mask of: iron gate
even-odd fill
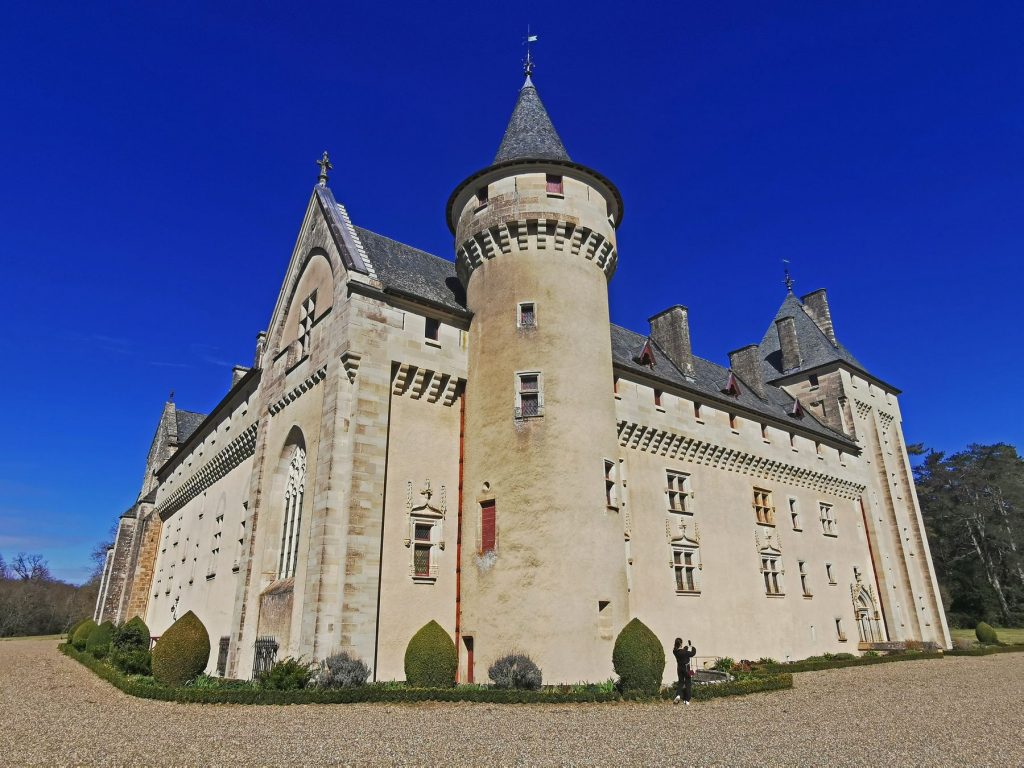
[[[253,674],[254,679],[263,673],[269,671],[274,664],[279,646],[275,638],[270,636],[258,638],[255,643],[255,648]]]

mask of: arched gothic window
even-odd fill
[[[296,446],[289,464],[284,499],[284,510],[281,549],[278,573],[278,579],[290,578],[294,575],[297,563],[302,506],[306,473],[306,455],[302,446]]]

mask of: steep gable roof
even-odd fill
[[[180,409],[175,409],[176,424],[177,430],[177,444],[183,444],[192,435],[206,417],[206,415],[201,413],[188,411]]]
[[[773,381],[790,374],[815,368],[837,361],[846,362],[860,370],[865,370],[856,358],[840,343],[833,345],[806,311],[801,303],[791,291],[786,297],[764,335],[759,347],[766,381]],[[776,322],[785,317],[793,317],[802,365],[788,372],[782,369],[782,356]]]
[[[459,314],[466,314],[465,294],[461,282],[456,276],[455,263],[355,225],[355,230],[375,271],[377,276],[385,290],[436,304]]]
[[[528,77],[520,92],[511,117],[494,160],[494,164],[517,159],[552,160],[569,161],[571,160],[531,80]]]

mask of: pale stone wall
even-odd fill
[[[624,525],[630,559],[630,611],[653,629],[670,652],[674,637],[692,640],[698,650],[697,663],[711,663],[716,657],[796,659],[826,652],[857,652],[858,634],[851,592],[858,583],[853,568],[860,568],[860,584],[877,593],[871,570],[870,554],[858,504],[858,489],[848,482],[851,457],[840,458],[838,451],[797,434],[791,444],[789,431],[770,423],[763,438],[760,424],[739,416],[731,428],[728,413],[703,402],[699,421],[690,399],[664,392],[658,408],[652,387],[620,378],[616,400],[619,421]],[[677,593],[672,558],[672,539],[683,535],[700,540],[700,594]],[[689,474],[692,515],[670,511],[666,492],[666,469]],[[767,595],[761,570],[761,550],[770,539],[781,559],[783,596]],[[753,488],[771,491],[775,510],[775,525],[759,525],[753,507]],[[701,450],[668,450],[668,436],[648,440],[651,431],[702,441]],[[831,504],[837,520],[837,536],[825,536],[819,517],[820,502]],[[797,562],[805,562],[810,597],[804,597]],[[800,530],[793,528],[788,500],[795,499]],[[669,657],[664,680],[675,679],[674,661]],[[840,640],[834,623],[841,618],[846,640]],[[836,584],[829,584],[825,563],[831,563]],[[770,462],[771,472],[759,471]]]
[[[145,619],[152,635],[158,638],[178,618],[191,610],[202,621],[210,636],[212,654],[206,672],[215,673],[219,637],[230,635],[241,545],[244,530],[245,504],[252,461],[251,456],[186,503],[165,521],[160,539],[155,576]]]

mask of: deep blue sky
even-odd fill
[[[790,259],[798,293],[828,287],[838,336],[875,375],[901,388],[907,439],[950,451],[972,442],[1024,442],[1017,386],[1024,374],[1020,325],[1024,183],[1024,3],[793,2],[534,3],[318,3],[172,4],[8,3],[0,30],[0,252],[6,280],[6,332],[0,338],[4,416],[0,423],[0,553],[42,552],[60,577],[79,580],[88,572],[88,552],[137,494],[149,441],[169,389],[181,407],[207,412],[228,388],[231,363],[250,363],[256,334],[267,323],[317,171],[314,161],[328,148],[335,166],[331,187],[359,224],[441,255],[453,253],[442,210],[453,185],[492,159],[521,83],[521,41],[528,21],[538,35],[536,84],[572,157],[614,179],[626,200],[618,272],[612,283],[612,320],[642,332],[648,316],[673,303],[688,304],[697,354],[725,363],[727,351],[759,340],[783,297],[780,259]]]

